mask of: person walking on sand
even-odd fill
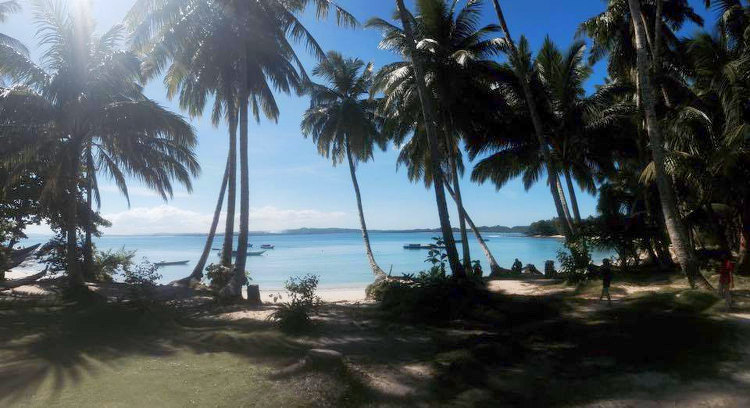
[[[606,258],[602,260],[602,265],[600,268],[600,272],[602,279],[602,291],[600,297],[600,302],[606,296],[609,304],[611,305],[611,298],[609,290],[612,278],[612,273],[611,264],[609,259]]]
[[[731,308],[731,288],[734,286],[733,277],[734,264],[731,260],[730,256],[725,254],[722,258],[718,268],[719,280],[719,296],[725,299],[728,308]]]

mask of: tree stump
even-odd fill
[[[554,266],[554,261],[548,259],[545,263],[544,273],[545,277],[549,279],[553,279],[555,278],[557,273]]]
[[[247,288],[247,302],[253,305],[261,305],[262,303],[260,295],[259,286],[260,285],[248,285]]]

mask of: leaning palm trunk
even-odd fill
[[[692,248],[689,243],[688,231],[682,223],[679,217],[674,192],[665,168],[665,158],[666,154],[662,137],[657,121],[655,105],[656,104],[654,91],[649,73],[649,66],[648,53],[646,47],[645,28],[639,18],[631,18],[635,33],[635,43],[637,54],[637,69],[641,87],[641,98],[644,109],[647,132],[649,136],[655,170],[655,178],[660,197],[661,205],[666,228],[682,270],[685,274],[691,286],[695,287],[697,283],[706,288],[712,287],[701,274]],[[640,0],[628,0],[631,16],[637,16],[641,14]]]
[[[570,200],[576,223],[579,224],[581,223],[581,219],[580,212],[575,191],[570,174],[569,170],[565,170],[564,173],[568,190],[570,196]]]
[[[464,216],[466,221],[472,230],[476,238],[490,265],[490,271],[494,274],[502,273],[502,269],[497,262],[487,246],[486,243],[478,229],[471,219],[463,206],[458,204],[457,196],[449,184],[447,182],[445,185],[449,193],[456,203],[459,209],[459,212]]]
[[[570,230],[575,234],[574,223],[571,216],[563,186],[560,181],[559,177],[555,177],[555,183],[558,196],[562,205],[563,213],[565,217],[564,223],[565,222]]]
[[[470,252],[466,228],[466,221],[464,211],[459,210],[464,207],[463,206],[457,167],[456,158],[451,155],[451,170],[453,181],[455,195],[454,200],[459,209],[458,213],[459,217],[459,229],[462,242],[463,262],[464,267],[467,271],[471,269],[471,261]]]
[[[525,73],[522,73],[521,82],[522,89],[527,103],[534,128],[543,156],[550,181],[558,179],[557,174],[552,165],[552,160],[548,145],[547,137],[544,133],[541,117],[540,116],[529,85],[529,79]],[[573,232],[567,217],[566,217],[557,187],[555,183],[549,182],[550,189],[558,216],[561,220],[564,234],[568,241],[572,238]],[[498,0],[493,0],[495,9],[500,23],[501,28],[510,48],[511,53],[515,56],[518,51],[508,29],[503,13]]]
[[[234,271],[234,275],[227,285],[221,290],[220,295],[225,298],[233,298],[238,300],[242,298],[242,287],[246,281],[245,271],[246,265],[249,228],[249,184],[248,129],[248,106],[249,98],[247,74],[247,55],[245,55],[242,62],[241,75],[240,110],[239,108],[240,120],[240,136],[239,140],[240,158],[240,226]]]
[[[210,254],[219,220],[229,176],[231,163],[231,158],[228,158],[227,165],[223,178],[217,203],[208,235],[200,258],[193,270],[191,274],[187,277],[170,283],[170,285],[177,286],[182,286],[193,287],[199,283],[203,277],[203,270]]]
[[[380,280],[386,278],[386,274],[379,266],[375,260],[371,247],[367,228],[364,216],[360,190],[356,176],[355,166],[353,161],[349,144],[347,139],[346,151],[349,167],[356,198],[361,229],[367,257],[371,268],[377,280]]]
[[[236,152],[237,122],[236,107],[230,103],[229,122],[229,137],[228,178],[227,207],[227,211],[224,236],[221,259],[221,266],[230,267],[232,263],[232,254],[234,239],[235,208],[236,198]]]
[[[444,244],[449,262],[453,275],[459,278],[464,278],[466,274],[464,269],[460,262],[456,248],[449,217],[443,184],[444,177],[441,165],[441,157],[439,149],[436,128],[436,112],[430,94],[427,89],[425,81],[425,74],[416,46],[412,29],[403,0],[396,0],[397,5],[407,42],[412,65],[414,69],[416,83],[421,106],[430,153],[430,162],[438,212]]]

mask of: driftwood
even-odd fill
[[[47,274],[48,266],[42,272],[23,278],[11,280],[4,280],[0,281],[0,289],[11,289],[22,286],[34,283],[35,282],[43,277]]]
[[[17,250],[12,250],[10,256],[9,265],[7,265],[7,268],[10,269],[14,268],[24,262],[41,244],[38,244],[25,248]]]

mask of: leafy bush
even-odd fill
[[[126,276],[130,271],[133,266],[133,259],[135,255],[135,251],[127,251],[123,249],[116,251],[95,251],[93,268],[91,276],[95,282],[112,282],[114,275],[122,275]]]
[[[576,284],[585,282],[588,278],[588,269],[591,263],[591,257],[588,242],[583,238],[580,238],[566,242],[565,246],[568,250],[558,250],[557,257],[561,267],[560,273],[569,283]]]
[[[227,285],[232,278],[234,273],[234,269],[230,267],[226,267],[220,264],[211,264],[206,267],[206,277],[209,281],[209,286],[214,292],[218,292]]]
[[[269,319],[277,321],[281,330],[290,333],[298,333],[306,331],[310,329],[312,325],[310,318],[311,314],[315,313],[320,303],[320,298],[315,294],[319,281],[318,276],[310,274],[300,277],[292,277],[285,282],[285,287],[289,301],[281,304],[277,310],[269,316]],[[282,298],[279,294],[278,298]]]
[[[454,319],[471,314],[477,306],[485,302],[490,294],[484,289],[481,279],[474,279],[460,280],[446,276],[433,268],[429,271],[420,272],[416,278],[410,279],[392,279],[382,280],[369,286],[367,292],[368,296],[380,302],[380,307],[395,319],[419,322],[436,322]]]
[[[143,258],[142,262],[133,268],[124,269],[122,273],[124,282],[128,285],[131,297],[134,301],[142,303],[148,303],[152,302],[155,296],[156,282],[163,277],[157,271],[157,267]]]

